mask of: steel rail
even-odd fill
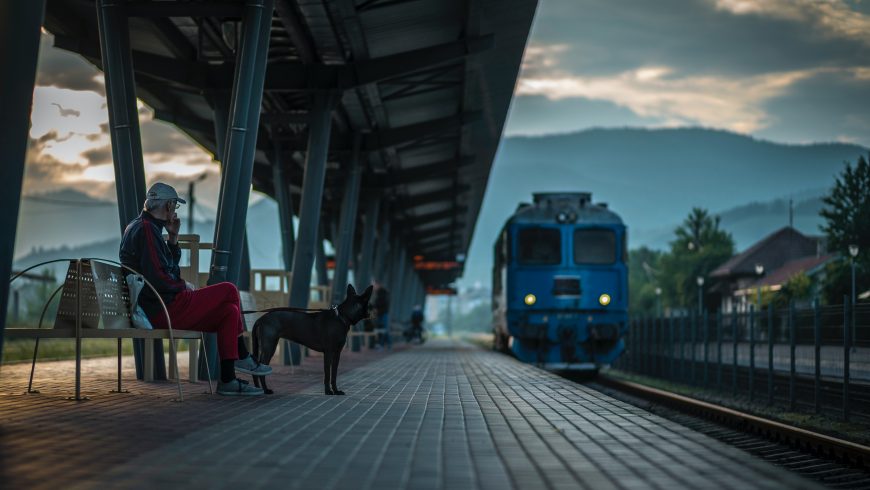
[[[733,427],[805,449],[855,465],[870,468],[870,447],[834,437],[800,428],[711,403],[632,382],[617,379],[604,375],[598,375],[596,382],[606,387],[664,405],[682,412],[701,416]]]

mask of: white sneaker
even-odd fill
[[[272,373],[272,368],[267,365],[261,364],[255,361],[252,356],[249,355],[244,359],[234,361],[234,367],[236,372],[251,375],[265,376]]]
[[[217,393],[226,396],[254,396],[263,395],[264,391],[260,388],[255,387],[250,385],[245,381],[236,378],[228,383],[219,382],[217,389]]]

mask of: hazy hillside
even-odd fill
[[[795,227],[807,233],[818,234],[820,198],[847,161],[854,161],[869,150],[850,144],[782,145],[725,132],[701,129],[598,129],[565,135],[505,138],[498,153],[468,259],[465,283],[488,282],[491,265],[490,248],[499,229],[521,200],[530,201],[532,192],[560,190],[592,192],[594,200],[608,202],[611,208],[621,214],[630,229],[630,246],[665,247],[676,227],[693,206],[701,206],[721,215],[723,227],[733,233],[739,250],[788,222],[788,198],[795,199]],[[116,204],[97,200],[73,191],[63,191],[22,200],[16,246],[16,266],[50,258],[91,255],[115,257],[119,235]],[[270,199],[262,199],[249,207],[248,222],[253,267],[271,268],[282,267],[276,203]],[[210,240],[214,234],[214,222],[198,220],[195,231]],[[198,209],[197,216],[213,218],[214,210]],[[180,209],[185,233],[186,206]],[[57,250],[61,245],[72,248]]]
[[[39,196],[36,200],[23,199],[19,222],[19,233],[16,237],[15,269],[19,269],[45,261],[61,258],[94,257],[117,259],[120,236],[116,206],[114,202],[99,201],[71,189]],[[263,199],[250,206],[248,213],[248,229],[252,231],[249,241],[252,265],[258,268],[276,268],[283,267],[280,251],[280,235],[278,227],[277,205],[271,199]],[[196,219],[194,231],[205,241],[212,241],[214,234],[214,221]],[[187,223],[186,214],[181,214],[182,222],[181,233],[187,233]],[[200,214],[215,212],[205,209],[199,209]],[[208,264],[203,262],[200,269],[207,270]],[[182,206],[180,212],[184,213],[186,207]]]
[[[816,233],[817,223],[801,202],[822,195],[847,160],[853,162],[868,150],[857,145],[834,143],[799,145],[784,145],[717,130],[697,129],[596,129],[571,134],[507,138],[502,142],[492,172],[466,267],[466,282],[488,281],[491,266],[490,249],[498,230],[516,207],[518,201],[530,201],[533,191],[592,191],[594,201],[606,202],[623,217],[630,229],[631,246],[665,246],[673,229],[694,206],[701,206],[718,213],[753,202],[768,203],[765,209],[748,208],[723,214],[723,225],[731,228],[740,247],[788,223],[787,198],[792,195],[800,205],[794,222],[800,230]],[[785,203],[777,205],[770,201],[783,198]]]

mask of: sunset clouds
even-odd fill
[[[724,129],[786,142],[851,141],[870,146],[870,89],[867,77],[870,67],[870,2],[835,0],[660,0],[656,1],[550,0],[541,3],[516,90],[517,96],[507,130],[509,134],[536,134],[571,131],[597,126],[701,126]]]

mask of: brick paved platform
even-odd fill
[[[81,488],[341,488],[382,489],[401,488],[488,489],[531,488],[815,488],[813,484],[712,439],[593,390],[500,355],[458,343],[436,342],[390,355],[366,354],[348,362],[339,382],[347,397],[322,396],[319,384],[289,394],[284,389],[290,376],[282,371],[273,376],[279,395],[255,399],[222,399],[197,394],[184,404],[170,403],[171,386],[147,386],[145,391],[130,395],[101,395],[78,405],[54,396],[0,395],[0,470],[4,488],[77,484]]]

